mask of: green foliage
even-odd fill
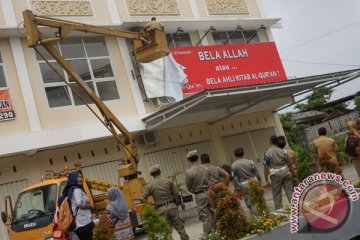
[[[306,159],[302,159],[302,161],[299,161],[298,165],[297,174],[297,178],[298,178],[300,182],[312,174],[311,167],[309,161]]]
[[[225,185],[221,183],[216,183],[210,187],[209,191],[210,201],[211,205],[214,207],[216,216],[216,229],[219,234],[224,237],[228,240],[233,240],[238,238],[245,233],[248,226],[248,222],[240,204],[240,199],[236,197],[234,193],[229,191]]]
[[[152,207],[150,205],[146,205],[143,213],[144,221],[145,221],[144,225],[144,229],[147,234],[147,238],[150,240],[164,240],[168,239],[171,235],[172,231],[172,229],[166,222],[164,218],[158,215],[156,210]]]
[[[114,240],[115,238],[114,232],[114,228],[108,217],[104,214],[100,216],[99,220],[99,224],[95,226],[95,227],[93,230],[93,240]]]
[[[356,96],[354,100],[355,105],[355,109],[360,115],[360,96]]]
[[[256,206],[256,210],[259,215],[264,214],[269,212],[269,209],[267,208],[264,196],[265,191],[260,182],[255,180],[249,180],[248,185],[249,183],[248,191],[249,195],[250,203]]]
[[[339,162],[343,164],[341,165],[346,165],[350,163],[350,159],[346,153],[345,152],[345,143],[346,135],[344,134],[342,135],[332,136],[338,145],[339,149],[339,153],[340,157]]]
[[[322,87],[318,89],[317,89],[312,93],[308,99],[307,103],[300,103],[294,106],[299,110],[302,111],[312,110],[316,110],[315,109],[320,111],[329,113],[335,109],[336,108],[346,109],[347,105],[345,103],[341,103],[334,106],[330,106],[325,108],[320,107],[329,101],[334,90],[326,87]]]

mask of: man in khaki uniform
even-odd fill
[[[278,136],[271,136],[270,141],[270,148],[265,152],[264,159],[264,174],[266,185],[270,186],[269,179],[268,179],[270,174],[272,192],[275,206],[275,210],[282,208],[282,188],[284,188],[287,197],[289,202],[291,202],[291,198],[294,190],[292,180],[292,170],[287,154],[281,149],[277,147],[278,141]]]
[[[347,142],[349,137],[355,138],[355,140],[358,139],[357,143],[355,142],[353,142],[353,144],[354,148],[351,147],[347,153],[351,159],[352,161],[352,163],[355,168],[359,178],[360,176],[360,147],[359,143],[360,139],[360,120],[359,118],[356,122],[350,121],[348,123],[349,131],[348,136],[345,141],[345,145],[348,145],[346,144]],[[347,148],[346,146],[345,149]]]
[[[150,22],[149,23],[145,25],[144,30],[148,32],[152,31],[153,30],[159,30],[163,31],[164,30],[164,26],[159,22],[157,21],[155,17],[152,17]]]
[[[175,203],[174,198],[179,197],[179,193],[174,184],[170,179],[166,179],[161,177],[160,165],[157,164],[150,167],[149,172],[154,179],[145,187],[144,192],[142,196],[145,202],[150,195],[153,197],[157,211],[160,216],[164,217],[168,224],[176,229],[180,236],[181,240],[190,240],[185,230],[184,221],[179,214],[177,205]]]
[[[186,171],[185,176],[185,183],[187,188],[191,193],[195,194],[195,200],[198,210],[199,218],[203,223],[203,231],[205,235],[211,233],[215,228],[215,214],[214,210],[210,205],[208,189],[210,181],[210,173],[208,169],[204,166],[199,163],[198,160],[197,150],[192,150],[185,156],[192,164],[191,168]]]
[[[229,186],[230,178],[230,174],[223,169],[217,166],[210,164],[210,156],[207,154],[203,154],[200,156],[201,162],[201,164],[206,167],[209,170],[210,174],[210,185],[211,185],[218,182],[222,182],[227,186]]]
[[[251,204],[248,192],[248,181],[252,179],[257,179],[257,181],[261,182],[261,178],[257,171],[253,161],[243,158],[244,154],[244,151],[242,147],[234,149],[234,154],[236,158],[235,162],[231,166],[231,168],[235,190],[235,191],[240,192],[244,198],[244,200],[251,213],[255,215],[259,215],[255,205]]]
[[[317,152],[318,156],[318,166],[319,171],[338,173],[336,174],[342,174],[342,171],[341,166],[339,161],[340,161],[339,149],[337,144],[335,140],[331,138],[326,136],[327,132],[326,128],[322,127],[321,126],[318,130],[319,137],[315,140],[314,139],[313,145],[315,148]],[[330,163],[332,164],[327,164]]]

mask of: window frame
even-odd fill
[[[256,30],[246,30],[240,29],[242,30],[237,30],[235,31],[241,33],[242,38],[242,42],[238,43],[234,43],[234,39],[232,42],[230,35],[233,34],[234,31],[220,31],[212,32],[212,37],[215,44],[219,45],[224,44],[225,41],[228,40],[226,43],[227,44],[242,44],[242,43],[246,44],[251,43],[260,42],[260,40],[257,33],[250,42],[247,42],[248,39],[244,36],[247,35],[244,33],[250,33],[250,36],[255,33],[256,33]],[[215,40],[214,35],[214,34],[218,33],[224,33],[226,34],[226,38],[221,40]],[[254,41],[254,39],[257,39],[257,41]],[[241,38],[237,38],[235,39],[239,39]]]
[[[65,58],[62,51],[61,46],[61,42],[56,42],[54,46],[60,55],[69,63],[72,61],[84,61],[88,69],[89,79],[83,79],[84,83],[92,84],[93,87],[91,88],[98,97],[103,101],[119,100],[121,98],[117,83],[113,65],[111,59],[110,55],[110,51],[106,42],[106,38],[103,36],[89,36],[87,37],[81,36],[72,38],[76,39],[80,39],[82,49],[83,47],[84,56],[78,57]],[[94,101],[86,101],[88,97],[87,94],[82,93],[81,96],[85,99],[85,104],[81,100],[77,102],[78,97],[68,85],[61,79],[57,77],[57,81],[51,82],[45,82],[41,68],[41,64],[48,64],[36,53],[36,59],[42,83],[44,94],[47,100],[49,109],[57,109],[61,108],[82,106],[86,104],[92,104]],[[105,45],[107,55],[95,56],[89,56],[86,46],[86,38],[101,38]],[[108,61],[110,66],[111,76],[105,77],[95,77],[93,65],[95,60],[103,60]],[[96,83],[105,83],[105,81],[116,85],[116,94],[111,94],[111,99],[106,100],[102,100]],[[54,98],[52,99],[49,97],[47,89],[51,88],[56,87],[63,88],[65,92],[64,93],[67,97]],[[70,83],[70,85],[75,84],[75,88],[79,88],[77,83],[72,80],[70,82],[70,77],[68,73],[60,66],[63,76],[67,83]],[[56,60],[52,58],[47,58],[47,61],[52,64],[58,64]],[[61,101],[65,101],[68,100],[71,104],[62,104]],[[71,39],[70,37],[65,40]],[[73,64],[72,66],[76,70]]]
[[[193,43],[190,34],[187,32],[181,32],[176,34],[174,33],[167,33],[166,36],[167,41],[168,45],[169,48],[184,47],[188,47],[193,46]],[[176,36],[182,36],[180,35],[187,36],[189,40],[187,41],[176,41]],[[186,44],[181,46],[177,46],[180,44],[176,44],[177,42],[180,43],[180,42],[185,43],[189,43],[189,45]]]
[[[9,89],[7,74],[5,67],[5,63],[1,48],[0,49],[0,57],[1,61],[0,62],[0,66],[2,69],[4,75],[5,85],[4,87],[0,86],[0,90],[7,90]]]

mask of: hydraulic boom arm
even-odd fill
[[[30,10],[23,11],[24,24],[27,35],[27,45],[35,49],[35,51],[37,46],[42,45],[47,52],[55,59],[97,107],[103,118],[102,119],[89,107],[92,111],[112,134],[119,144],[123,146],[126,159],[126,164],[120,167],[119,175],[129,180],[137,177],[137,167],[138,157],[136,149],[134,136],[125,128],[117,118],[88,85],[84,81],[77,73],[73,67],[60,55],[52,45],[55,42],[59,41],[73,31],[89,32],[104,35],[124,38],[134,40],[136,58],[140,62],[149,62],[167,55],[169,51],[167,47],[165,32],[161,31],[156,31],[152,33],[143,32],[139,33],[110,28],[96,26],[44,17],[34,15]],[[40,30],[38,26],[45,26],[59,29],[54,36],[46,36]],[[66,84],[69,83],[55,71]],[[124,138],[119,137],[120,132]],[[46,59],[44,60],[51,66]]]

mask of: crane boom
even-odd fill
[[[125,155],[125,164],[120,167],[118,171],[120,176],[128,180],[135,179],[138,174],[137,168],[138,158],[134,137],[95,93],[84,81],[75,70],[53,46],[53,43],[61,40],[73,31],[89,32],[104,35],[134,40],[135,52],[135,56],[139,62],[148,62],[166,56],[169,52],[167,46],[165,32],[157,30],[149,33],[145,32],[133,32],[111,28],[90,25],[74,22],[39,16],[34,15],[30,10],[23,11],[24,24],[27,36],[27,47],[35,48],[40,45],[54,58],[76,83],[85,94],[90,98],[102,115],[102,119],[89,107],[92,111],[112,134],[118,143],[123,146]],[[44,26],[59,29],[53,36],[46,36],[38,26]],[[67,85],[68,83],[65,78],[60,77]],[[123,138],[119,136],[120,132],[123,136]],[[48,64],[50,63],[45,59]]]

